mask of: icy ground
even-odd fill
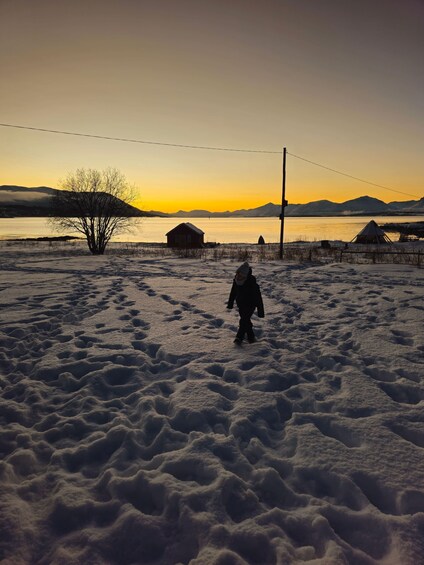
[[[232,342],[237,324],[237,313],[224,308],[237,263],[176,259],[149,259],[111,255],[105,257],[44,255],[43,246],[19,249],[2,246],[0,258],[0,564],[5,565],[135,565],[350,564],[419,565],[424,563],[424,271],[409,266],[271,263],[252,264],[264,297],[266,319],[254,320],[259,342],[236,349]]]

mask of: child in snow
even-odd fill
[[[252,269],[246,261],[237,270],[232,286],[227,305],[227,309],[232,309],[235,301],[238,307],[240,317],[239,328],[235,339],[235,343],[240,345],[246,333],[249,343],[255,342],[255,337],[252,326],[251,317],[256,309],[259,318],[264,318],[264,309],[260,289],[255,278],[252,274]]]

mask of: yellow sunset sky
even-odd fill
[[[162,143],[272,151],[276,154],[231,152],[131,143],[55,134],[0,126],[0,185],[45,186],[58,187],[66,174],[80,167],[117,167],[138,190],[137,204],[144,210],[176,211],[198,209],[217,211],[254,207],[281,200],[281,149],[287,146],[287,198],[292,204],[324,199],[340,202],[367,194],[387,202],[420,199],[424,194],[424,3],[419,0],[161,0],[0,0],[0,123]],[[388,188],[374,187],[305,162],[295,155]]]

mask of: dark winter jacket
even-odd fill
[[[252,310],[252,312],[257,308],[258,317],[263,318],[264,316],[264,308],[261,294],[259,286],[256,281],[256,278],[250,272],[244,284],[240,286],[236,284],[234,279],[227,306],[229,309],[233,308],[234,302],[235,300],[240,310]]]

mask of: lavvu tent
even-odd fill
[[[390,239],[386,234],[378,225],[374,220],[372,220],[353,238],[352,243],[367,244],[384,244],[393,243]]]

